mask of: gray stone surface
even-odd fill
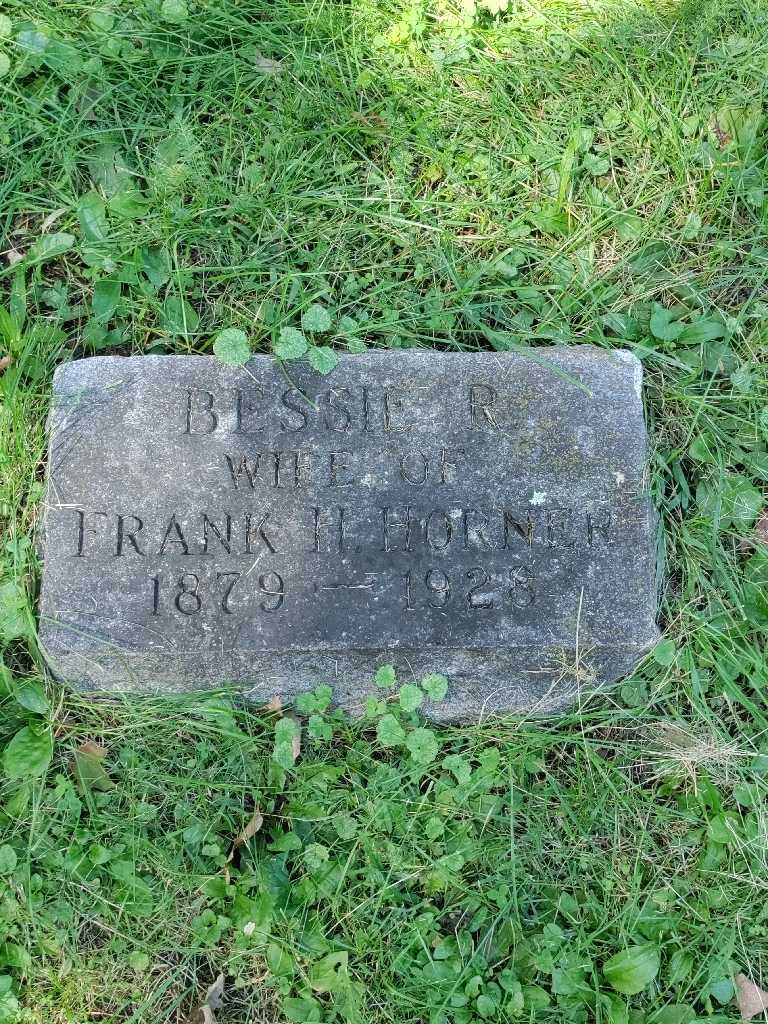
[[[646,438],[641,403],[641,365],[630,353],[575,347],[520,354],[446,354],[414,351],[345,356],[325,379],[304,365],[282,368],[266,357],[255,357],[246,368],[228,368],[213,358],[186,356],[84,359],[60,367],[55,375],[43,544],[44,568],[40,611],[42,644],[54,673],[77,687],[100,690],[186,690],[232,683],[259,701],[331,682],[338,702],[355,707],[371,689],[375,667],[392,661],[404,681],[435,670],[450,676],[449,699],[431,711],[434,717],[468,721],[490,713],[551,711],[571,701],[578,690],[609,684],[627,673],[656,640],[656,519],[647,494]]]

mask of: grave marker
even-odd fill
[[[646,438],[641,403],[641,364],[629,353],[574,347],[540,350],[531,354],[450,354],[410,351],[345,356],[327,378],[297,363],[283,369],[268,357],[256,357],[244,368],[227,367],[213,358],[192,356],[102,357],[71,362],[56,371],[51,419],[40,634],[54,673],[79,687],[102,690],[185,690],[233,682],[254,700],[267,700],[330,682],[340,703],[358,706],[371,687],[375,667],[392,661],[403,681],[437,670],[450,676],[449,698],[433,710],[434,716],[470,720],[482,714],[558,708],[580,689],[611,683],[629,671],[656,640],[655,515],[647,494]]]

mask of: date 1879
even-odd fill
[[[216,572],[214,594],[206,594],[201,587],[200,576],[191,572],[185,572],[178,579],[166,580],[159,574],[150,579],[152,586],[152,615],[159,615],[164,601],[168,602],[171,608],[184,615],[193,615],[202,611],[204,601],[212,601],[220,607],[225,614],[232,614],[231,602],[235,589],[240,587],[242,577],[248,575],[241,572]],[[286,589],[283,577],[277,572],[269,571],[257,576],[257,591],[261,597],[258,606],[264,612],[277,612],[284,604]]]

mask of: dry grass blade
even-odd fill
[[[207,991],[206,1004],[213,1010],[219,1009],[223,1005],[224,991],[224,974],[220,973]]]
[[[292,753],[294,761],[301,755],[302,743],[301,720],[293,712],[286,712],[283,717],[291,720],[295,725],[295,729],[292,741]]]
[[[40,233],[45,234],[61,216],[67,212],[67,207],[61,207],[51,212],[42,222],[40,228]]]
[[[736,1001],[743,1021],[748,1021],[768,1009],[768,992],[764,991],[744,974],[737,974],[736,979]]]
[[[216,1024],[215,1011],[222,1007],[224,996],[224,976],[221,972],[208,989],[204,1003],[195,1011],[190,1020],[190,1024]]]
[[[109,775],[104,765],[104,760],[108,753],[108,749],[93,741],[88,739],[74,752],[74,772],[79,788],[84,792],[96,790],[104,792],[114,788],[115,783]]]
[[[266,57],[262,55],[257,55],[254,60],[254,68],[262,74],[275,76],[281,74],[283,70],[282,64],[278,61]]]
[[[718,776],[727,774],[734,765],[748,756],[737,744],[728,737],[718,735],[712,730],[695,734],[674,722],[658,722],[643,730],[650,741],[648,750],[655,762],[654,774],[660,778],[675,776],[695,781],[699,772],[704,768]]]
[[[78,749],[78,754],[101,759],[107,756],[108,749],[92,740],[88,740],[83,742]]]
[[[760,514],[755,525],[755,540],[761,544],[768,545],[768,509],[764,509]]]
[[[768,993],[744,974],[736,974],[736,1002],[742,1021],[750,1021],[768,1009]]]
[[[245,843],[256,835],[263,825],[263,816],[258,807],[256,807],[250,819],[246,825],[235,838],[229,855],[227,859],[227,863],[231,862],[238,847]]]

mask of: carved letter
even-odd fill
[[[313,509],[314,515],[314,551],[319,554],[322,550],[331,551],[331,535],[335,533],[337,538],[339,552],[344,552],[346,535],[345,508],[338,508],[338,518],[323,519],[322,514],[323,510],[316,507]],[[328,530],[328,545],[325,549],[321,544],[322,530]],[[335,515],[331,511],[331,516]]]
[[[573,512],[570,508],[563,507],[550,509],[546,515],[546,544],[551,547],[564,547],[569,548],[574,546],[576,542],[572,529]]]
[[[301,481],[301,474],[300,453],[296,451],[290,451],[288,452],[274,452],[274,484],[275,488],[298,488]],[[284,473],[284,463],[288,462],[289,467],[288,474],[288,483],[283,479]]]
[[[413,551],[411,546],[414,522],[412,515],[412,511],[410,506],[406,506],[403,510],[405,514],[404,518],[399,520],[395,519],[390,519],[390,514],[393,510],[388,507],[382,508],[383,546],[382,551],[387,552],[401,549],[391,547],[391,538],[390,531],[396,529],[405,529],[405,546],[403,550],[407,552]]]
[[[612,517],[610,508],[599,506],[591,513],[586,513],[586,519],[588,543],[591,547],[596,538],[596,534],[599,534],[606,543],[610,543],[613,539],[612,530]]]
[[[403,398],[402,394],[397,394],[394,389],[385,389],[383,402],[384,412],[384,431],[397,430],[397,425],[393,425],[393,412],[403,412]]]
[[[159,550],[157,555],[163,555],[168,544],[180,544],[182,548],[181,554],[185,555],[189,555],[189,547],[179,524],[176,519],[176,515],[174,513],[171,517]],[[176,537],[171,537],[172,531],[175,531]]]
[[[343,473],[350,469],[349,460],[354,456],[351,451],[330,452],[330,486],[336,486],[343,487],[352,485],[354,481],[350,480],[339,479],[339,472]]]
[[[425,529],[427,543],[431,550],[436,551],[443,551],[448,547],[451,541],[453,533],[453,523],[448,513],[438,509],[432,510],[426,520]],[[442,530],[442,537],[438,531],[437,538],[433,529],[433,523],[438,523],[437,530]]]
[[[363,422],[363,429],[366,433],[371,430],[370,419],[370,389],[364,386],[362,389],[362,400]]]
[[[96,529],[90,528],[86,530],[85,525],[85,515],[96,515],[107,519],[107,513],[99,511],[89,512],[77,508],[76,513],[78,520],[78,532],[77,549],[75,555],[77,557],[82,557],[84,553],[85,537],[86,533],[91,534],[95,536],[97,533]]]
[[[117,520],[117,531],[116,556],[121,556],[123,553],[124,541],[127,540],[138,554],[144,555],[140,548],[136,539],[136,534],[143,528],[143,523],[141,519],[134,515],[118,515]],[[125,531],[125,522],[127,518],[133,520],[133,525],[130,531]]]
[[[350,391],[346,388],[330,389],[327,395],[328,409],[325,418],[325,428],[340,432],[345,432],[349,430],[352,418],[350,410],[344,402],[350,399]],[[337,417],[331,416],[331,411],[338,413]]]
[[[466,455],[464,448],[458,448],[452,451],[442,447],[440,455],[440,477],[441,483],[452,482],[455,478],[455,474],[450,474],[447,470],[456,468],[458,463],[451,461],[448,456],[452,454],[455,458]]]
[[[296,432],[304,429],[307,425],[307,413],[303,405],[297,403],[302,403],[307,404],[307,400],[298,389],[292,388],[282,394],[281,399],[282,404],[288,409],[297,414],[301,421],[298,425],[293,425],[285,420],[281,422],[282,429],[287,431]]]
[[[469,394],[471,420],[473,425],[480,426],[487,424],[496,427],[496,422],[490,410],[496,400],[497,394],[494,388],[485,384],[470,385]]]
[[[220,529],[214,522],[210,520],[207,514],[203,514],[203,554],[209,554],[209,532],[213,534],[218,540],[227,553],[231,554],[231,516],[227,513],[225,516],[225,538],[222,534]]]
[[[252,554],[251,542],[254,534],[257,534],[259,539],[266,547],[270,553],[275,553],[277,549],[275,545],[266,534],[264,528],[266,523],[271,514],[267,512],[262,515],[257,525],[253,526],[252,518],[250,513],[245,514],[245,554]]]
[[[413,485],[423,485],[426,481],[428,473],[428,459],[422,452],[415,450],[402,455],[400,461],[400,470],[403,480]]]
[[[235,488],[239,488],[239,480],[244,473],[252,490],[254,488],[259,469],[261,457],[261,453],[256,453],[251,464],[245,455],[241,456],[239,464],[235,469],[233,457],[227,453],[225,456]]]
[[[488,515],[484,512],[474,509],[464,510],[462,518],[463,522],[464,542],[463,544],[464,550],[468,550],[472,544],[482,550],[490,550],[492,546],[489,541],[484,531],[490,525]],[[479,519],[480,523],[474,522],[470,523],[470,517]]]
[[[214,410],[214,395],[208,391],[195,388],[187,389],[186,418],[185,434],[210,434],[215,430],[218,424],[218,417]],[[202,420],[197,429],[193,422],[196,417]]]
[[[530,514],[526,513],[524,517],[524,521],[521,521],[522,517],[518,517],[518,514],[504,508],[503,512],[504,534],[503,548],[510,548],[511,533],[515,534],[530,545],[532,539],[534,527]]]
[[[247,391],[239,389],[236,392],[236,426],[235,433],[242,434],[247,434],[263,430],[264,426],[264,422],[249,423],[248,418],[254,411],[253,406],[250,400],[249,396],[252,391],[258,395],[259,400],[263,400],[263,392],[261,388],[254,388]]]

